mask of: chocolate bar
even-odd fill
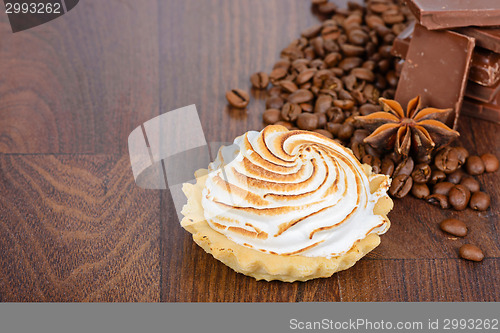
[[[483,86],[490,87],[496,85],[500,80],[500,54],[485,49],[480,47],[476,47],[472,56],[470,72],[468,79]],[[414,26],[410,24],[404,31],[400,33],[394,41],[391,51],[391,55],[405,59],[413,32]],[[492,98],[488,91],[486,93]],[[473,95],[469,97],[475,97]]]
[[[471,98],[475,99],[479,101],[487,103],[492,101],[500,91],[500,80],[494,85],[490,87],[486,87],[478,84],[469,80],[466,90],[465,96]]]
[[[500,27],[490,27],[486,28],[474,27],[465,27],[463,28],[455,29],[455,31],[468,36],[476,38],[476,45],[495,52],[500,54]],[[500,25],[500,21],[496,21],[496,25]],[[497,1],[497,6],[500,6],[500,1]]]
[[[418,22],[429,30],[442,29],[446,29],[456,27],[479,26],[494,26],[499,25],[500,19],[500,4],[499,0],[407,0],[406,3],[415,16]]]
[[[412,39],[408,50],[407,57],[402,70],[397,88],[395,97],[402,105],[406,105],[414,96],[421,95],[422,106],[430,106],[443,109],[452,108],[456,111],[453,119],[448,119],[447,123],[455,128],[457,121],[467,82],[467,76],[475,43],[473,38],[449,31],[431,31],[420,25],[416,24]]]
[[[462,114],[486,120],[500,124],[500,94],[497,94],[492,102],[488,103],[484,103],[468,98],[464,99],[461,112]]]

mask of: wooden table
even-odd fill
[[[5,14],[0,14],[0,301],[372,301],[500,301],[500,242],[499,238],[500,172],[479,177],[482,189],[492,196],[492,207],[484,213],[444,211],[413,198],[400,199],[390,215],[392,226],[379,247],[352,268],[328,278],[301,283],[261,282],[234,272],[205,253],[179,225],[170,194],[165,190],[144,190],[137,187],[132,176],[127,147],[127,137],[134,128],[159,114],[190,104],[197,104],[207,141],[228,141],[248,130],[262,128],[263,96],[256,92],[247,112],[228,109],[224,96],[226,90],[234,87],[249,88],[249,74],[259,70],[269,71],[283,48],[305,28],[318,21],[306,0],[239,0],[117,1],[85,0],[67,14],[51,22],[24,32],[12,34]],[[475,153],[493,152],[500,157],[500,125],[463,117],[460,121],[461,142]],[[450,239],[436,225],[446,217],[459,217],[468,223],[471,232],[466,239]],[[480,264],[457,259],[458,247],[466,241],[481,246],[487,256]]]

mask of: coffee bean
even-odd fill
[[[353,135],[351,139],[351,143],[355,142],[359,143],[363,143],[363,140],[372,133],[369,131],[365,129],[356,129],[353,133]]]
[[[313,105],[309,103],[302,103],[298,105],[301,107],[301,108],[303,112],[309,112],[309,113],[313,112]]]
[[[373,29],[377,26],[381,26],[385,25],[385,23],[381,17],[377,15],[368,15],[365,17],[365,21],[368,26],[369,27]]]
[[[285,127],[289,130],[291,130],[293,128],[293,124],[287,121],[279,121],[274,124],[276,125],[280,125]]]
[[[416,165],[411,175],[415,183],[427,183],[430,178],[431,174],[431,169],[429,165],[427,164],[420,164]]]
[[[277,68],[282,68],[286,70],[284,71],[288,71],[288,70],[290,66],[291,65],[289,60],[288,59],[284,59],[282,58],[275,63],[273,67],[273,70]]]
[[[467,177],[463,177],[460,182],[460,185],[464,186],[472,193],[478,192],[480,190],[480,186],[479,182],[472,177],[471,177],[465,176]]]
[[[240,89],[233,89],[226,92],[226,98],[229,104],[234,107],[237,108],[245,108],[249,103],[249,99],[250,101],[249,95],[244,91]]]
[[[481,175],[485,170],[485,166],[483,160],[478,156],[470,156],[467,158],[466,165],[466,171],[471,175]]]
[[[284,78],[287,74],[287,69],[286,69],[282,67],[278,67],[278,68],[273,69],[270,74],[269,77],[270,80],[273,84]]]
[[[455,185],[449,192],[448,197],[449,195],[449,201],[452,207],[456,210],[464,210],[468,205],[471,195],[470,196],[470,191],[465,187],[461,185]]]
[[[302,112],[301,108],[298,104],[286,102],[283,106],[281,110],[281,116],[284,120],[289,121],[295,121]]]
[[[391,177],[394,171],[395,166],[393,161],[389,157],[385,157],[382,159],[381,166],[381,172]]]
[[[466,236],[468,231],[467,227],[465,223],[457,219],[451,218],[444,220],[440,223],[440,227],[443,231],[455,236],[460,237],[464,237]]]
[[[296,84],[293,82],[289,80],[283,80],[279,82],[279,84],[284,92],[291,93],[292,93],[299,89],[298,88]]]
[[[481,249],[474,245],[470,244],[463,244],[459,249],[459,253],[460,257],[467,260],[479,262],[483,260],[484,259],[484,255]]]
[[[343,110],[338,107],[333,107],[327,110],[327,116],[329,120],[330,121],[334,123],[343,123],[345,119],[345,116]]]
[[[349,140],[353,134],[354,130],[354,126],[351,124],[346,124],[344,123],[340,128],[337,134],[337,137],[342,140],[345,141]]]
[[[455,150],[456,150],[458,155],[459,165],[464,165],[466,161],[466,160],[469,156],[469,152],[463,147],[456,147]]]
[[[325,113],[330,109],[332,105],[333,99],[330,95],[323,95],[318,96],[314,109],[315,114],[316,113]]]
[[[441,149],[437,154],[435,158],[435,164],[438,169],[448,174],[453,172],[457,169],[459,165],[458,152],[456,149],[447,147],[448,148]]]
[[[363,68],[353,68],[351,72],[354,76],[361,80],[369,81],[370,82],[374,80],[375,79],[375,75],[374,74],[371,70]]]
[[[317,24],[319,25],[315,25],[308,28],[303,31],[302,30],[301,36],[306,38],[309,39],[310,39],[316,36],[321,32],[322,28],[323,28],[321,24]],[[323,1],[326,3],[327,0],[320,0]]]
[[[328,122],[326,126],[326,130],[327,130],[335,137],[337,137],[339,131],[342,126],[342,124],[338,123]]]
[[[363,144],[357,143],[356,142],[351,145],[351,148],[353,152],[357,159],[361,161],[362,159],[366,154]],[[337,125],[341,125],[339,124],[334,124]]]
[[[324,60],[325,65],[329,68],[336,66],[342,58],[341,54],[337,52],[332,52],[327,55]]]
[[[459,184],[462,178],[465,174],[461,169],[457,169],[457,170],[451,173],[447,176],[447,181],[452,183],[455,184]]]
[[[402,198],[407,195],[410,191],[412,187],[413,183],[411,176],[400,174],[393,179],[389,192],[393,197],[398,198]]]
[[[318,5],[318,11],[322,14],[331,14],[335,12],[337,8],[337,6],[335,3],[331,2],[328,2]]]
[[[338,66],[342,71],[346,71],[347,72],[353,69],[358,67],[362,64],[363,60],[361,58],[357,57],[346,57],[348,58],[344,58],[338,65]]]
[[[470,208],[475,209],[473,210],[483,211],[488,209],[490,205],[491,200],[489,195],[487,193],[483,192],[476,192],[472,194],[470,201]]]
[[[314,97],[311,91],[304,89],[298,89],[298,90],[294,92],[289,96],[288,101],[292,103],[298,103],[296,104],[305,103],[311,101]]]
[[[319,120],[317,115],[312,113],[302,113],[298,116],[297,121],[297,125],[300,129],[307,130],[313,130],[318,128],[318,124]]]
[[[281,88],[278,86],[274,86],[268,90],[269,97],[270,96],[279,96],[281,93]]]
[[[377,105],[371,104],[363,104],[359,109],[360,112],[362,116],[365,116],[370,114],[373,113],[381,111],[381,107]]]
[[[438,183],[446,179],[446,175],[443,171],[435,169],[436,170],[432,170],[431,177],[429,181],[429,183],[434,184]]]
[[[314,69],[318,70],[322,70],[326,69],[326,65],[324,61],[321,59],[317,58],[311,61],[309,66]]]
[[[280,110],[276,109],[268,109],[264,111],[263,116],[263,121],[267,124],[273,124],[277,123],[280,119]]]
[[[351,110],[354,106],[354,101],[349,99],[345,100],[340,100],[334,100],[333,102],[334,106],[341,108],[343,110]]]
[[[313,131],[317,133],[318,133],[330,139],[333,139],[333,135],[328,131],[323,129],[317,129]]]
[[[380,151],[374,148],[368,144],[365,144],[365,149],[366,153],[367,153],[374,156],[379,157],[380,157]]]
[[[266,104],[265,102],[266,108],[271,109],[269,108],[279,109],[283,106],[284,102],[282,98],[277,96],[271,96],[266,99]]]
[[[353,30],[348,34],[349,42],[355,45],[360,46],[365,45],[368,40],[369,36],[361,29],[356,29],[354,30]]]
[[[304,84],[313,78],[314,74],[318,71],[315,69],[310,68],[302,71],[297,77],[295,81],[298,85],[300,85]]]
[[[412,195],[416,197],[416,198],[423,199],[429,196],[430,195],[430,191],[427,185],[422,183],[414,183],[412,188],[411,191]]]
[[[263,72],[258,72],[251,75],[250,80],[253,87],[257,89],[266,89],[269,83],[269,78],[267,74]]]
[[[433,193],[438,194],[445,195],[447,196],[452,188],[456,185],[455,184],[448,182],[441,182],[436,184],[435,184],[433,188]]]
[[[425,198],[428,203],[438,206],[443,209],[448,209],[449,207],[449,203],[448,198],[446,195],[440,194],[433,194]]]
[[[412,158],[410,157],[408,157],[398,164],[393,174],[394,175],[396,176],[401,175],[411,175],[412,172],[414,167],[414,163]]]
[[[498,170],[500,164],[498,159],[495,155],[488,153],[481,156],[481,161],[482,159],[484,166],[485,164],[485,171],[488,172],[494,172]]]
[[[316,113],[318,117],[318,128],[323,129],[327,123],[327,117],[325,113]]]
[[[325,54],[324,47],[324,41],[323,37],[319,36],[310,41],[310,43],[317,57],[319,57],[323,58]]]

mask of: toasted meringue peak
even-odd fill
[[[356,242],[370,234],[384,234],[389,227],[389,221],[384,214],[378,215],[374,213],[375,204],[382,198],[386,198],[390,180],[387,176],[374,174],[367,176],[362,166],[350,150],[317,133],[304,131],[288,131],[285,127],[273,125],[265,128],[260,132],[250,131],[235,139],[234,144],[220,149],[216,159],[210,165],[202,197],[204,216],[210,227],[239,244],[265,253],[329,258],[341,255],[350,250]],[[376,179],[378,187],[371,192],[370,182]]]

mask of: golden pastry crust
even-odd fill
[[[308,257],[299,255],[293,256],[287,256],[265,253],[239,245],[213,229],[209,225],[204,219],[203,208],[201,204],[202,194],[207,175],[207,170],[201,169],[195,173],[197,184],[183,184],[183,191],[189,200],[183,208],[182,213],[185,217],[181,221],[181,226],[193,235],[193,240],[208,253],[237,272],[253,277],[258,280],[278,280],[286,282],[305,281],[312,279],[329,277],[336,272],[350,268],[365,255],[379,245],[380,237],[376,234],[370,234],[363,239],[357,241],[348,252],[340,256],[330,258],[318,257]],[[382,216],[390,223],[386,215],[392,209],[393,203],[389,197],[384,196],[375,204],[374,213]],[[377,190],[386,177],[374,177],[370,182],[370,189],[372,193]],[[367,165],[363,165],[363,168],[368,177],[371,173],[371,168]]]

